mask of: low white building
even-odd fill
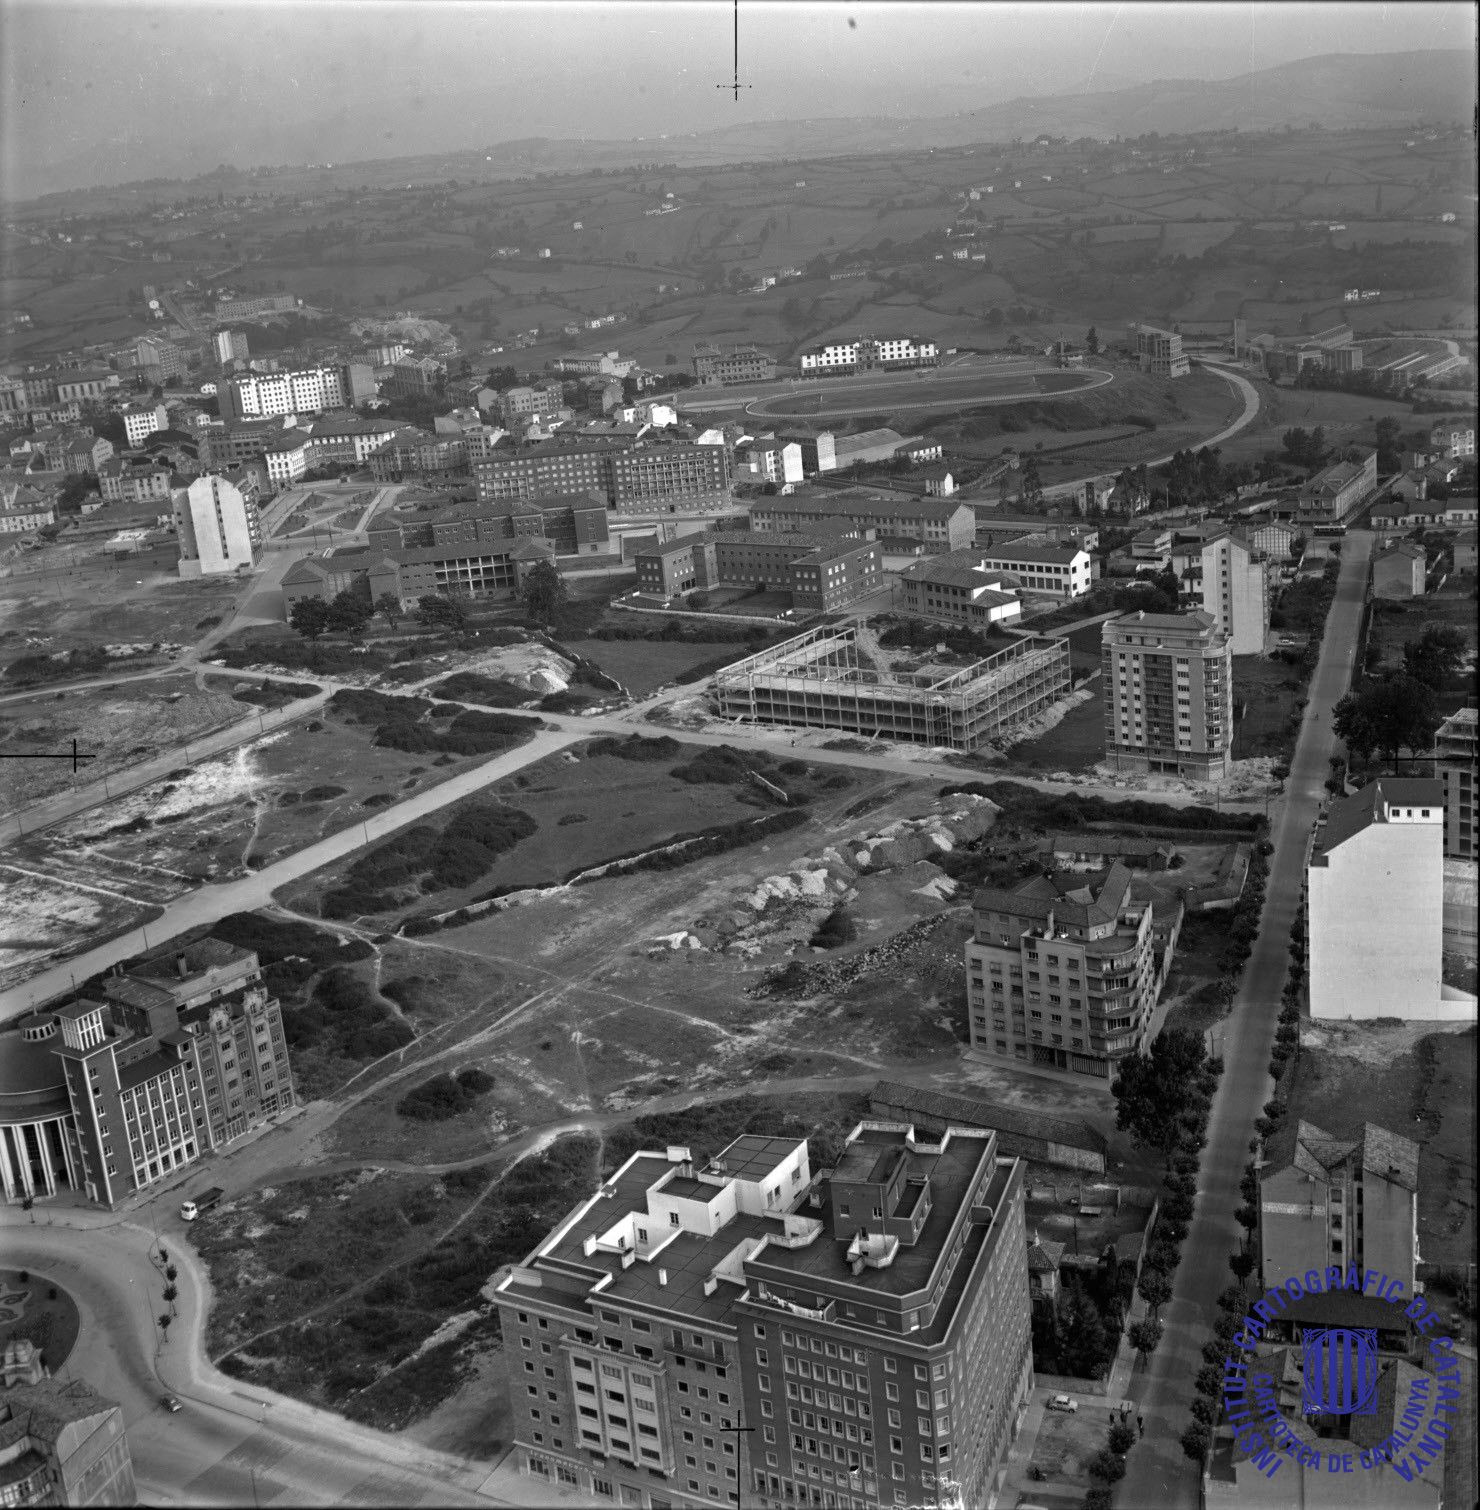
[[[1474,1015],[1475,999],[1443,986],[1441,977],[1444,911],[1444,794],[1439,780],[1381,777],[1352,796],[1334,801],[1313,834],[1306,874],[1310,1012],[1314,1019],[1463,1019]]]
[[[255,551],[263,542],[257,506],[230,482],[217,474],[205,474],[172,494],[172,514],[180,552],[178,570],[181,577],[188,578],[231,572],[253,564]]]
[[[1039,534],[1030,534],[1006,543],[990,547],[983,551],[981,565],[985,571],[1009,574],[1023,590],[1067,600],[1082,596],[1089,592],[1092,580],[1092,559],[1089,552],[1075,542],[1059,542]]]
[[[168,417],[166,407],[162,404],[127,407],[121,413],[129,448],[134,449],[140,448],[148,436],[168,427]]]

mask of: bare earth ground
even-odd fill
[[[196,735],[248,717],[253,710],[234,700],[218,684],[201,691],[191,673],[180,672],[133,685],[68,692],[47,691],[0,707],[0,753],[68,751],[75,738],[80,753],[91,757],[79,773],[81,779],[95,780],[169,746],[180,745]],[[48,760],[13,760],[0,767],[0,811],[12,811],[74,784],[70,763]]]

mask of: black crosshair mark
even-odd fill
[[[715,87],[722,89],[731,89],[737,103],[740,88],[752,88],[750,84],[741,84],[738,77],[738,12],[739,0],[734,0],[733,14],[734,18],[734,74],[732,83],[728,84],[719,83]]]
[[[70,752],[44,753],[18,753],[0,752],[0,759],[62,759],[71,761],[73,772],[77,771],[79,763],[94,760],[96,756],[80,754],[78,750],[78,741],[74,738],[71,743],[72,747]]]

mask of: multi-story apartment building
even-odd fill
[[[1388,549],[1378,552],[1371,563],[1371,587],[1373,598],[1401,600],[1424,596],[1427,579],[1427,554],[1424,545],[1418,541],[1400,540]]]
[[[1445,819],[1444,854],[1450,858],[1473,861],[1478,854],[1475,821],[1477,780],[1480,776],[1480,738],[1477,734],[1477,709],[1472,705],[1458,710],[1445,719],[1435,736],[1435,771],[1441,783]]]
[[[53,1506],[95,1507],[136,1505],[138,1498],[123,1413],[117,1403],[99,1394],[85,1380],[44,1377],[12,1384],[0,1393],[0,1503],[8,1507]]]
[[[251,566],[263,539],[257,505],[236,486],[217,473],[207,473],[172,494],[172,513],[180,553],[177,571],[184,578],[224,573]]]
[[[291,312],[297,305],[297,299],[291,294],[281,294],[218,300],[214,307],[214,318],[219,321],[239,319],[249,319],[256,315]]]
[[[256,954],[208,937],[127,974],[107,978],[103,987],[115,1025],[141,1042],[147,1036],[162,1040],[179,1028],[196,1040],[209,1143],[218,1149],[295,1104],[295,1092],[284,1037],[280,1005],[266,992]]]
[[[69,474],[83,475],[96,474],[101,464],[114,454],[114,448],[110,440],[87,433],[78,434],[69,439],[62,452],[61,461],[63,470]]]
[[[727,352],[712,343],[695,346],[692,362],[694,375],[701,385],[736,384],[774,380],[778,365],[773,357],[753,346],[736,346]]]
[[[169,423],[167,410],[163,404],[126,407],[121,413],[128,444],[131,449],[139,449],[149,435],[167,428]]]
[[[1156,376],[1174,378],[1189,375],[1190,363],[1183,350],[1181,334],[1151,326],[1138,324],[1132,326],[1130,330],[1138,363],[1142,370]]]
[[[437,546],[469,545],[535,539],[546,540],[557,555],[606,554],[610,544],[606,503],[598,493],[548,496],[527,504],[514,501],[454,504],[422,521],[390,521],[369,530],[370,545],[383,550]]]
[[[1473,426],[1459,427],[1451,420],[1435,426],[1430,434],[1430,448],[1450,460],[1475,456],[1475,431]]]
[[[1290,522],[1270,518],[1250,523],[1244,530],[1254,550],[1261,553],[1270,561],[1287,561],[1293,557],[1295,542],[1302,533]]]
[[[1269,627],[1270,583],[1265,561],[1247,537],[1233,532],[1225,532],[1203,543],[1201,553],[1201,590],[1203,611],[1211,616],[1217,629],[1228,637],[1231,655],[1261,655]]]
[[[466,467],[468,459],[467,441],[462,434],[433,434],[415,427],[402,427],[367,457],[372,474],[377,480],[392,481],[407,475],[460,471]]]
[[[1067,601],[1088,594],[1092,583],[1092,556],[1076,541],[1056,541],[1043,534],[1032,534],[986,548],[981,553],[983,570],[1008,574],[1023,591]]]
[[[1296,523],[1309,526],[1346,524],[1358,513],[1377,488],[1376,450],[1362,452],[1359,460],[1335,462],[1310,478],[1299,491],[1296,509]]]
[[[171,489],[171,473],[169,467],[159,465],[151,458],[113,456],[104,461],[98,468],[99,487],[104,502],[140,503],[168,499]]]
[[[767,1506],[988,1503],[1023,1414],[1032,1380],[1021,1164],[998,1156],[992,1131],[948,1129],[937,1142],[918,1139],[907,1125],[864,1123],[853,1131],[836,1168],[813,1179],[805,1142],[747,1134],[706,1167],[696,1167],[685,1148],[636,1154],[493,1291],[511,1351],[525,1363],[510,1385],[523,1470],[617,1503],[659,1508],[759,1501]]]
[[[837,610],[879,587],[883,560],[875,544],[861,539],[793,532],[772,534],[735,530],[682,536],[640,548],[634,558],[640,588],[667,598],[695,587],[742,584],[791,593],[794,608],[818,612]]]
[[[1201,780],[1221,780],[1228,773],[1233,732],[1232,660],[1229,642],[1208,613],[1198,611],[1182,614],[1155,614],[1137,610],[1107,621],[1102,630],[1106,761],[1118,770],[1174,774]]]
[[[974,936],[965,946],[972,1047],[999,1058],[1111,1080],[1118,1060],[1141,1050],[1149,1035],[1159,989],[1153,899],[1138,895],[1132,873],[1117,860],[1101,874],[1067,871],[1033,877],[1012,888],[982,888],[973,896]]]
[[[1441,987],[1444,886],[1444,793],[1439,780],[1381,777],[1353,795],[1334,801],[1313,832],[1306,874],[1306,916],[1310,1014],[1314,1018],[1430,1018],[1444,1015]]]
[[[612,447],[594,444],[578,447],[559,445],[539,446],[525,451],[493,456],[472,465],[480,503],[509,499],[529,501],[553,494],[596,491],[610,502],[610,462]]]
[[[1339,1139],[1301,1118],[1294,1125],[1281,1128],[1265,1143],[1260,1171],[1260,1290],[1272,1290],[1313,1270],[1324,1273],[1328,1266],[1373,1270],[1403,1282],[1405,1294],[1414,1295],[1418,1248],[1419,1144],[1368,1121],[1357,1139]]]
[[[137,971],[138,990],[113,981],[108,1003],[85,998],[62,1005],[36,1032],[60,1032],[51,1049],[61,1059],[70,1109],[67,1131],[75,1177],[70,1183],[86,1190],[90,1199],[106,1206],[171,1176],[265,1118],[293,1104],[294,1096],[279,1008],[261,985],[256,955],[208,939],[185,953],[175,981]]]
[[[286,427],[284,420],[280,417],[229,424],[210,424],[199,432],[199,458],[202,466],[218,471],[262,457],[270,444],[282,436]]]
[[[187,375],[189,355],[186,350],[169,341],[157,336],[142,336],[134,343],[133,365],[144,373],[146,377],[161,383],[171,378],[183,378]]]
[[[332,365],[298,370],[245,374],[224,379],[217,390],[221,416],[229,424],[247,419],[318,413],[324,410],[344,407],[346,403],[343,375],[340,368]]]
[[[0,488],[0,535],[25,533],[42,528],[55,522],[55,506],[29,487],[19,486]]]
[[[761,478],[778,485],[792,484],[802,481],[804,475],[801,448],[799,444],[781,440],[772,432],[752,438],[736,448],[735,465],[737,475],[750,478]]]
[[[640,446],[610,454],[610,498],[615,511],[626,514],[695,512],[723,508],[729,503],[730,465],[723,448],[680,443]]]
[[[872,531],[881,537],[894,537],[920,542],[928,553],[942,553],[969,548],[975,536],[975,514],[969,505],[943,499],[910,499],[876,495],[865,489],[848,489],[805,495],[758,498],[751,503],[751,524],[756,531],[784,531],[851,524],[862,532]]]
[[[838,469],[838,462],[835,436],[832,432],[824,431],[814,435],[801,432],[780,432],[780,438],[784,441],[797,443],[801,447],[803,474],[809,477]]]
[[[829,342],[803,351],[799,359],[800,370],[803,377],[834,376],[876,370],[899,369],[937,365],[939,355],[937,343],[908,336],[875,337],[862,336],[849,340]]]
[[[446,381],[447,372],[445,364],[431,357],[411,357],[407,356],[394,363],[384,391],[394,398],[431,398]]]

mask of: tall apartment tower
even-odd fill
[[[1477,727],[1477,709],[1472,705],[1457,711],[1444,720],[1435,737],[1436,774],[1441,782],[1445,815],[1444,855],[1449,858],[1474,861],[1477,856],[1475,813],[1477,778],[1480,774],[1480,731]]]
[[[1233,731],[1231,647],[1228,637],[1206,611],[1162,615],[1137,611],[1106,621],[1102,631],[1106,759],[1117,770],[1172,774],[1199,780],[1219,780],[1228,774]]]
[[[1244,537],[1229,531],[1205,542],[1202,551],[1202,608],[1213,619],[1216,628],[1228,637],[1231,655],[1262,654],[1269,627],[1269,579],[1263,555]]]
[[[194,480],[188,487],[176,490],[172,497],[172,512],[180,552],[178,571],[183,579],[228,572],[253,565],[254,554],[262,541],[261,525],[256,504],[222,476],[210,472]]]
[[[1445,829],[1442,785],[1438,780],[1382,777],[1351,796],[1333,802],[1313,834],[1306,875],[1306,913],[1310,1011],[1312,1018],[1435,1018],[1444,1015],[1441,986],[1444,876],[1443,843]]]
[[[220,388],[218,394],[221,418],[229,423],[239,420],[314,413],[346,405],[344,377],[341,367],[329,366],[297,370],[252,373],[228,379]]]
[[[994,1132],[950,1129],[937,1142],[920,1140],[905,1125],[859,1124],[834,1170],[814,1180],[806,1142],[753,1135],[738,1138],[706,1167],[696,1167],[685,1147],[636,1154],[492,1290],[514,1367],[510,1383],[521,1469],[599,1500],[651,1510],[755,1503],[857,1510],[888,1504],[986,1503],[1026,1407],[1032,1376],[1021,1164],[997,1156]]]
[[[1132,873],[1118,861],[1101,874],[1066,872],[1029,878],[1013,888],[983,887],[973,896],[974,932],[965,947],[972,1046],[1000,1060],[1012,1060],[1096,1077],[1109,1083],[1119,1060],[1144,1048],[1159,991],[1153,924],[1155,901],[1137,894]]]

